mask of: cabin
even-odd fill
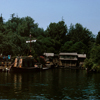
[[[53,61],[54,66],[57,67],[58,67],[59,61],[59,54],[54,54]]]
[[[84,61],[86,58],[86,54],[78,54],[78,62],[80,67],[82,67],[84,63]]]
[[[78,54],[76,53],[59,53],[59,66],[66,67],[76,67],[78,63]]]
[[[43,53],[44,56],[46,61],[46,66],[50,66],[50,67],[54,65],[53,62],[54,53]]]

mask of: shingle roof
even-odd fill
[[[78,58],[86,58],[86,54],[78,54]]]
[[[54,56],[54,53],[43,53],[43,55],[48,56]]]
[[[76,55],[77,56],[79,54],[75,53],[59,53],[59,55]]]

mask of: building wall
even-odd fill
[[[73,66],[74,67],[75,66],[76,68],[77,64],[77,61],[65,60],[60,60],[59,66],[69,67]]]

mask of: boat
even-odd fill
[[[30,35],[30,40],[28,41],[26,41],[26,43],[30,43],[30,49],[29,56],[21,56],[14,58],[14,60],[11,66],[10,70],[16,72],[25,72],[36,71],[40,71],[42,68],[42,64],[39,64],[38,62],[38,65],[34,58],[31,54],[31,42],[36,42],[36,40],[31,40],[31,33]]]
[[[19,56],[21,57],[16,57],[13,62],[13,64],[12,64],[10,69],[12,70],[10,71],[19,72],[27,72],[34,71],[34,72],[47,69],[51,68],[49,67],[51,66],[47,66],[46,63],[46,62],[43,56],[41,56],[39,57],[39,61],[34,60],[36,59],[31,55],[31,42],[36,42],[36,40],[31,40],[31,33],[30,35],[30,40],[28,41],[26,41],[26,43],[30,43],[30,49],[29,56],[21,56],[23,57]]]
[[[14,61],[12,65],[10,70],[16,72],[26,72],[35,71],[33,72],[37,71],[40,71],[42,68],[42,64],[36,62],[36,61],[33,56],[29,55],[29,56],[18,57],[14,58]]]

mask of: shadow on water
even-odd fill
[[[100,79],[99,81],[100,74],[87,74],[85,70],[78,70],[60,69],[49,69],[51,70],[39,71],[41,72],[27,73],[0,73],[0,99],[58,99],[56,100],[61,99],[100,99]]]

